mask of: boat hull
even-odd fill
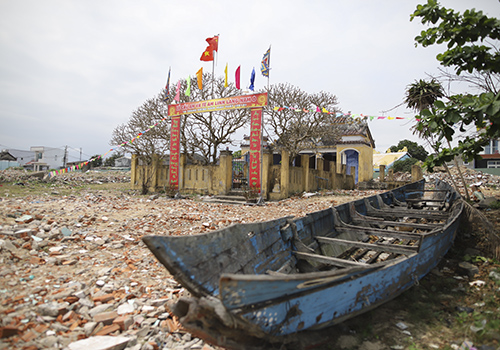
[[[183,298],[170,306],[185,328],[213,344],[230,348],[259,348],[264,343],[292,344],[295,348],[306,339],[317,339],[323,329],[370,310],[394,298],[415,284],[436,266],[452,245],[463,209],[458,196],[447,184],[439,183],[436,188],[447,193],[447,215],[434,211],[393,208],[423,190],[424,182],[417,182],[381,195],[309,214],[303,218],[284,218],[254,225],[238,225],[236,230],[228,228],[202,238],[204,245],[188,259],[178,248],[190,246],[191,251],[200,240],[186,238],[182,241],[167,237],[151,236],[143,238],[147,245],[172,274],[193,294],[194,298]],[[390,247],[395,258],[370,264],[336,258],[348,250],[341,245],[352,245],[383,251],[387,245],[366,243],[368,233],[390,237],[412,245],[401,247]],[[352,224],[381,212],[396,216],[413,215],[441,220],[441,224],[413,224],[428,230],[408,233],[380,228],[388,222],[387,218],[379,220],[375,226],[365,223],[356,226]],[[329,270],[297,273],[290,272],[290,262],[305,262],[301,259],[313,261],[307,268],[323,266],[325,261],[336,267]],[[216,276],[196,281],[195,275],[204,270],[216,269],[207,274]],[[320,246],[318,239],[341,244]],[[206,263],[203,269],[188,269]],[[218,264],[210,264],[210,259],[218,259]],[[200,259],[201,248],[206,255]]]

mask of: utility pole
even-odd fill
[[[82,160],[82,149],[80,146],[80,163]]]
[[[67,144],[65,147],[63,159],[63,167],[66,168],[67,158],[67,146],[68,148]]]

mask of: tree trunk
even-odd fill
[[[458,163],[456,157],[454,157],[454,163],[460,176],[461,180],[464,190],[467,201],[471,202],[470,201],[470,197],[469,192],[467,188],[467,185],[464,178]],[[448,140],[448,145],[450,149],[452,148],[450,143]],[[458,192],[460,190],[455,186]],[[450,175],[451,177],[451,174]]]

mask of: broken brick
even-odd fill
[[[103,335],[107,335],[120,330],[120,326],[117,324],[113,324],[105,326],[104,326],[100,331],[95,334],[97,336]]]
[[[30,330],[26,332],[21,336],[21,338],[24,342],[28,342],[34,340],[37,336],[37,334],[31,330]]]
[[[128,330],[129,327],[133,325],[134,322],[132,317],[131,316],[123,315],[121,316],[120,316],[114,320],[113,319],[113,324],[117,324],[119,325],[121,330],[123,331]]]
[[[97,314],[94,317],[94,321],[97,322],[101,322],[105,325],[108,325],[112,323],[114,319],[115,319],[119,316],[118,315],[116,311],[111,311],[109,312],[105,312]]]
[[[105,294],[105,295],[94,297],[93,296],[93,301],[96,302],[106,303],[107,302],[114,299],[114,295],[112,294]]]
[[[3,326],[5,327],[0,327],[0,338],[6,338],[19,334],[19,330],[17,327],[11,326]]]

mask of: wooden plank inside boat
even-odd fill
[[[438,227],[442,226],[442,224],[433,224],[425,223],[427,224],[410,222],[396,221],[384,220],[381,218],[367,217],[359,215],[361,216],[352,219],[352,223],[359,226],[364,224],[373,225],[380,225],[392,227],[411,228],[415,229],[428,230],[432,230]]]
[[[362,266],[366,266],[367,264],[331,257],[318,254],[305,253],[301,252],[296,252],[295,250],[294,254],[299,258],[306,260],[310,260],[327,264],[335,266],[345,267]]]
[[[383,210],[372,208],[367,209],[368,216],[380,217],[392,219],[393,218],[402,218],[406,217],[411,218],[422,218],[436,220],[443,220],[449,217],[449,214],[437,211],[430,211],[416,210],[400,208],[390,208],[390,210]]]
[[[403,239],[419,240],[423,234],[419,233],[404,232],[373,228],[371,227],[366,227],[350,225],[343,226],[336,226],[335,231],[342,233],[362,233],[367,235],[371,235],[387,237],[393,237]]]
[[[325,237],[315,237],[318,241],[323,243],[338,244],[356,247],[367,248],[375,250],[395,253],[402,254],[410,254],[415,252],[418,250],[418,246],[402,246],[390,244],[384,243],[386,244],[380,244],[366,243],[357,241],[353,241],[335,238]]]

